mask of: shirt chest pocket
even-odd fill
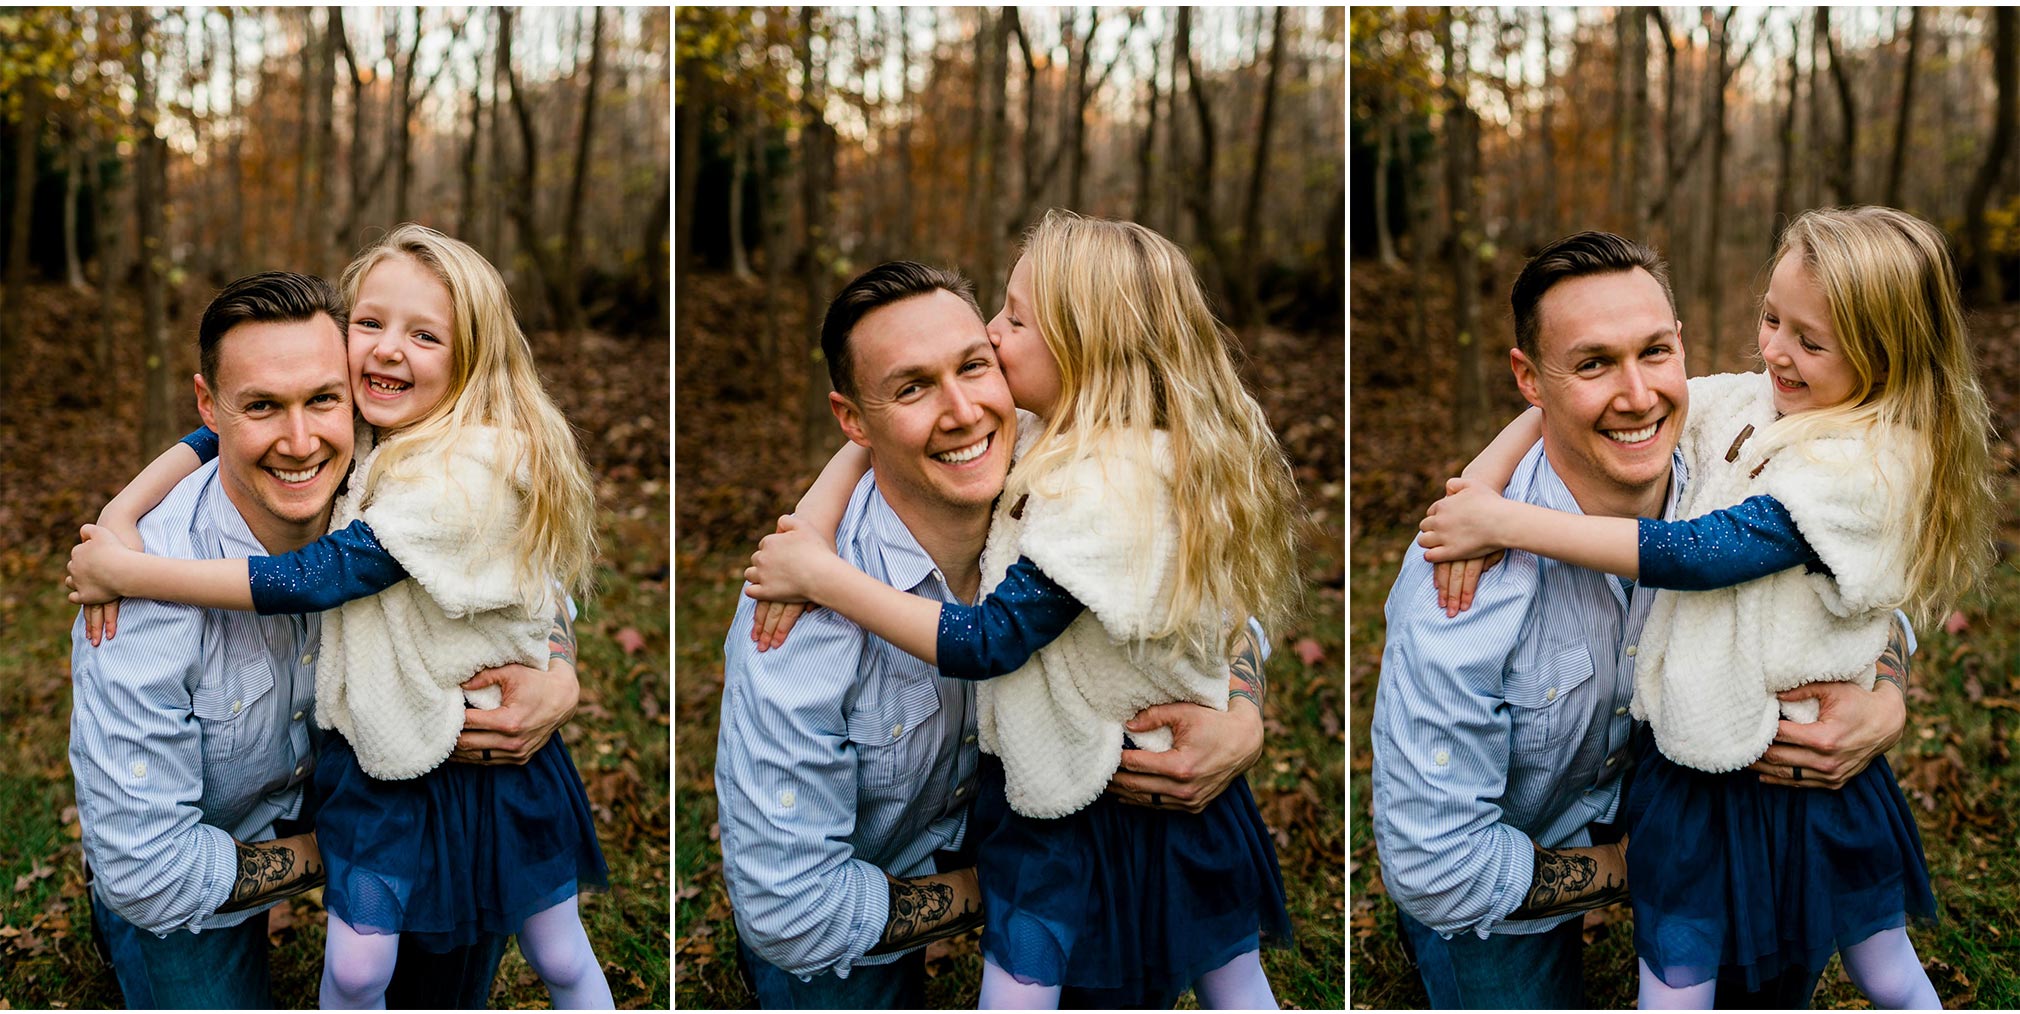
[[[1588,690],[1595,666],[1589,652],[1583,645],[1573,644],[1543,651],[1534,666],[1527,670],[1509,672],[1503,694],[1509,705],[1513,724],[1513,750],[1520,756],[1557,751],[1567,739],[1581,735],[1589,717]]]
[[[933,668],[908,658],[883,681],[877,701],[861,703],[848,717],[848,737],[859,750],[859,773],[867,785],[878,788],[888,788],[913,782],[933,763],[938,740],[928,728],[942,706]]]
[[[224,665],[206,673],[193,694],[192,710],[200,725],[203,737],[203,752],[207,759],[236,758],[259,746],[263,733],[254,717],[255,705],[274,690],[275,680],[271,662],[261,653],[228,660]]]

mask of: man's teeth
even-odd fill
[[[990,437],[985,437],[970,446],[933,455],[937,459],[949,463],[963,463],[973,460],[986,452],[990,443]]]
[[[1641,429],[1630,431],[1617,430],[1607,431],[1607,436],[1616,442],[1629,443],[1635,443],[1652,438],[1660,427],[1659,421]]]
[[[285,482],[294,483],[305,482],[315,477],[323,465],[319,465],[303,471],[293,472],[277,469],[270,469],[271,472]]]

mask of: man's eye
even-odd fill
[[[906,399],[918,393],[923,390],[923,385],[916,383],[908,383],[898,389],[895,396],[899,399]]]
[[[1594,359],[1589,359],[1579,363],[1575,368],[1577,372],[1590,372],[1599,368],[1604,365],[1602,360]]]
[[[963,370],[970,373],[981,371],[985,371],[991,368],[993,364],[989,360],[983,359],[976,359],[963,365]]]
[[[314,396],[311,400],[311,404],[341,404],[343,399],[339,394],[332,392],[326,392]]]
[[[1673,351],[1671,347],[1667,345],[1656,345],[1649,348],[1644,351],[1644,358],[1659,358],[1668,355]]]
[[[255,413],[268,411],[274,408],[274,403],[270,401],[260,400],[255,400],[243,406],[243,411],[247,413]]]

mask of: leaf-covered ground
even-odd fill
[[[66,748],[70,707],[69,630],[75,611],[63,600],[62,566],[77,530],[142,465],[138,437],[143,371],[135,305],[119,306],[111,362],[91,361],[97,297],[54,287],[28,289],[20,354],[7,364],[0,402],[0,727],[0,883],[14,888],[0,903],[0,1008],[104,1008],[122,1005],[113,975],[92,948]],[[664,339],[584,335],[570,344],[545,334],[533,336],[537,362],[551,391],[577,428],[599,486],[602,547],[599,588],[575,627],[581,646],[582,704],[564,733],[589,791],[602,848],[611,866],[611,889],[583,898],[584,921],[620,1007],[665,1009],[668,1003],[668,720],[667,382]],[[274,909],[269,923],[276,1002],[285,1007],[315,1007],[325,919],[315,892]],[[187,378],[195,371],[194,322],[210,292],[181,292],[172,313],[178,417],[189,427],[197,422]],[[501,1007],[547,1007],[548,994],[515,949],[508,952],[490,1002]]]
[[[713,275],[683,286],[676,339],[678,531],[675,888],[676,894],[675,1001],[684,1008],[749,1008],[756,1003],[735,969],[735,929],[722,877],[713,781],[715,732],[723,674],[721,648],[748,554],[772,519],[789,508],[814,473],[801,459],[797,411],[806,367],[801,352],[777,362],[765,354],[765,303],[760,284]],[[1298,935],[1293,948],[1264,954],[1277,997],[1288,1007],[1338,1009],[1344,998],[1343,770],[1342,633],[1344,621],[1340,387],[1343,351],[1336,335],[1297,335],[1265,329],[1248,336],[1246,376],[1290,453],[1314,523],[1305,572],[1309,610],[1297,629],[1276,633],[1276,653],[1270,663],[1266,754],[1249,777],[1276,842]],[[940,1008],[972,1007],[981,975],[974,934],[929,948],[929,1005]],[[788,344],[807,332],[795,298],[775,306]]]
[[[2020,949],[2014,941],[2020,908],[2020,769],[2012,753],[2020,722],[2020,633],[2012,618],[2020,604],[2020,569],[2004,558],[1943,629],[1924,631],[1912,667],[1908,725],[1902,741],[1888,756],[1918,819],[1939,906],[1939,925],[1910,934],[1946,1008],[2010,1008],[2020,1004]],[[1383,652],[1383,604],[1421,513],[1473,450],[1456,446],[1449,408],[1454,367],[1449,338],[1450,291],[1440,284],[1427,295],[1428,341],[1409,340],[1412,303],[1405,273],[1357,261],[1352,276],[1353,554],[1350,609],[1351,792],[1349,877],[1351,884],[1350,963],[1355,1009],[1423,1008],[1426,994],[1398,942],[1394,905],[1384,894],[1371,829],[1369,725]],[[2020,424],[2020,307],[2002,306],[1972,314],[1971,324],[2000,439],[1994,450],[2009,489],[2001,524],[2005,546],[2015,543],[2012,476]],[[1587,1001],[1598,1008],[1631,1008],[1636,1003],[1631,911],[1618,905],[1585,917]],[[1817,1007],[1861,1007],[1865,1000],[1833,962],[1813,1000]],[[1487,370],[1498,414],[1522,407],[1504,365]],[[1483,311],[1483,330],[1493,337],[1509,334],[1505,302],[1488,302]],[[1498,292],[1504,292],[1518,264],[1500,263]],[[1721,364],[1727,369],[1749,368],[1736,353]]]

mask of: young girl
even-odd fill
[[[601,886],[607,877],[583,786],[558,735],[523,766],[444,764],[461,728],[466,699],[459,685],[481,669],[514,662],[545,670],[558,587],[586,592],[593,558],[593,487],[566,421],[541,387],[500,275],[470,246],[410,223],[355,260],[344,274],[352,394],[371,432],[360,426],[356,466],[332,509],[332,533],[302,550],[276,557],[193,561],[144,556],[104,537],[86,540],[71,567],[82,602],[136,596],[275,614],[325,610],[317,672],[317,724],[340,731],[323,746],[316,773],[318,843],[327,869],[328,936],[321,998],[324,1008],[383,1006],[401,933],[436,951],[469,944],[482,934],[518,934],[522,951],[561,1008],[611,1008],[613,999],[575,911],[579,885]],[[195,464],[179,446],[142,476],[160,485],[121,493],[107,518],[137,519]],[[201,430],[189,443],[201,459],[216,454],[216,438]]]
[[[1047,422],[1020,427],[1019,454],[993,517],[982,560],[984,600],[978,607],[944,605],[890,588],[845,564],[810,525],[791,518],[762,544],[751,572],[753,598],[824,604],[952,677],[976,679],[984,766],[971,823],[985,905],[983,1008],[1057,1007],[1063,985],[1120,995],[1172,997],[1192,985],[1206,1007],[1275,1008],[1257,947],[1289,933],[1270,835],[1242,778],[1196,815],[1133,807],[1101,794],[1119,763],[1125,723],[1144,707],[1179,700],[1225,708],[1229,650],[1248,615],[1281,624],[1293,575],[1295,488],[1263,414],[1243,389],[1192,269],[1176,246],[1142,226],[1051,212],[1031,231],[1008,285],[1006,307],[988,327],[1015,401]]]
[[[1835,792],[1766,785],[1742,769],[1766,751],[1784,714],[1775,694],[1819,680],[1848,680],[1870,689],[1895,607],[1929,623],[1970,587],[1989,552],[1988,412],[1970,359],[1954,273],[1941,236],[1930,224],[1890,208],[1850,208],[1806,212],[1785,231],[1762,307],[1759,341],[1764,373],[1693,379],[1682,444],[1689,475],[1675,522],[1572,515],[1500,499],[1480,483],[1459,479],[1423,524],[1427,560],[1452,562],[1502,548],[1534,552],[1666,590],[1659,593],[1638,646],[1633,710],[1649,723],[1659,750],[1643,758],[1629,786],[1627,857],[1641,975],[1641,1007],[1709,1007],[1720,971],[1743,972],[1750,988],[1787,971],[1820,972],[1834,950],[1876,1007],[1940,1007],[1905,930],[1908,919],[1934,919],[1935,909],[1915,822],[1883,757]]]

